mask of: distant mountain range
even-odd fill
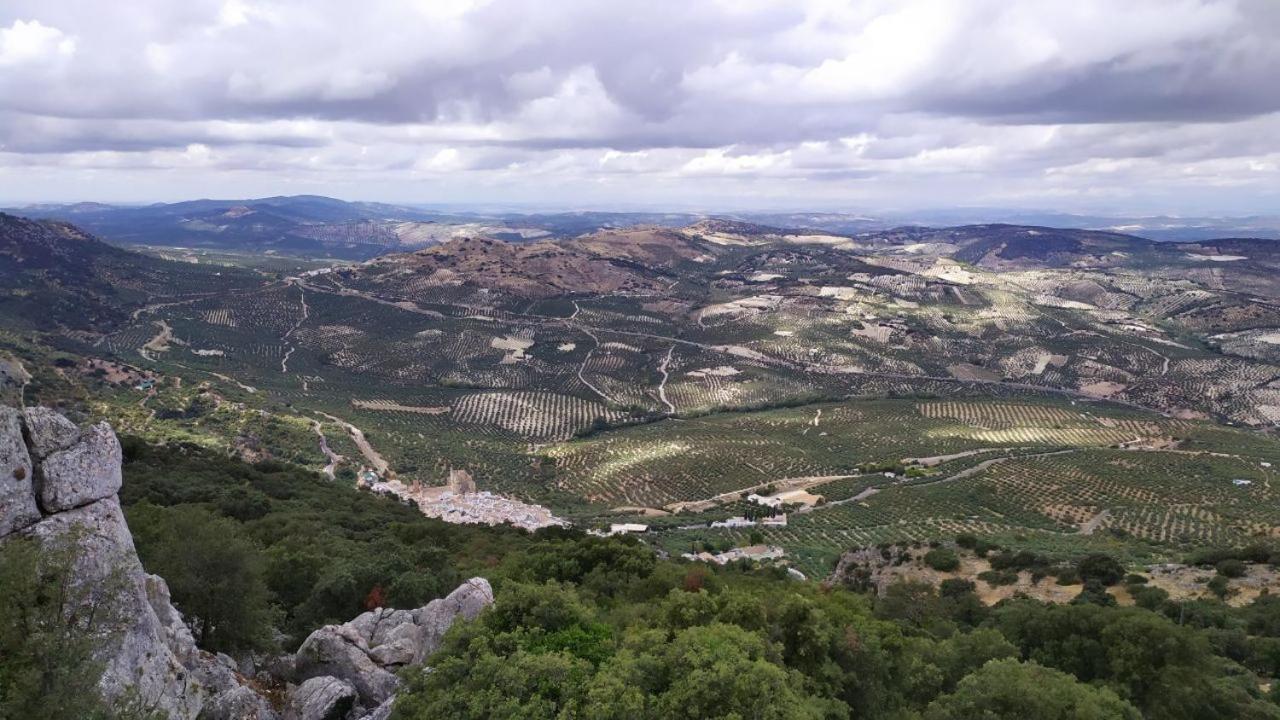
[[[392,252],[410,251],[464,237],[481,237],[520,242],[552,237],[574,237],[604,230],[646,227],[682,228],[709,217],[703,214],[683,212],[559,212],[537,213],[452,211],[418,206],[346,201],[320,196],[292,196],[233,200],[201,200],[140,206],[87,203],[35,205],[7,210],[26,217],[73,222],[105,240],[118,244],[190,247],[353,260],[364,260]],[[986,209],[963,209],[870,217],[851,213],[731,213],[717,217],[724,221],[850,236],[901,229],[997,223],[1119,232],[1159,241],[1199,241],[1227,237],[1280,238],[1280,217],[1219,218],[1107,217]]]

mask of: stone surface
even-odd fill
[[[279,720],[279,717],[264,698],[247,686],[238,686],[216,696],[204,705],[198,717],[199,720]]]
[[[80,429],[72,422],[52,409],[41,407],[31,407],[23,409],[23,417],[32,455],[37,460],[42,460],[54,452],[72,447],[80,437]]]
[[[73,446],[51,453],[39,464],[39,505],[44,512],[51,513],[68,510],[115,495],[121,486],[122,476],[121,468],[122,454],[120,444],[107,423],[100,423],[85,430]]]
[[[459,617],[466,620],[473,620],[487,607],[493,604],[493,591],[488,581],[483,578],[471,578],[465,582],[444,598],[431,601],[428,605],[413,611],[415,622],[423,631],[421,644],[418,648],[413,663],[420,663],[438,649],[445,633]]]
[[[24,441],[20,413],[14,409],[0,405],[0,538],[28,527],[40,519],[33,483],[34,470],[28,449]]]
[[[357,691],[351,683],[332,676],[317,676],[309,679],[291,691],[284,712],[284,720],[348,720],[356,710],[359,698]]]
[[[188,665],[197,661],[198,654],[192,634],[183,621],[181,616],[171,603],[169,588],[162,577],[148,574],[144,579],[146,596],[149,604],[156,615],[167,646],[181,663]]]
[[[363,705],[376,706],[391,696],[399,684],[397,677],[377,664],[370,656],[367,644],[358,631],[348,625],[330,625],[316,630],[306,639],[296,655],[296,674],[301,680],[324,676],[333,676],[351,683],[356,688]]]
[[[342,625],[330,625],[313,632],[302,645],[295,658],[296,674],[299,679],[332,676],[349,682],[356,687],[362,706],[375,707],[391,697],[399,682],[393,672],[403,666],[420,663],[437,650],[446,631],[459,619],[472,620],[493,602],[492,587],[484,578],[471,578],[444,598],[431,601],[428,605],[411,611],[379,608],[365,613]]]
[[[395,699],[393,696],[372,711],[358,720],[388,720],[392,711]]]
[[[75,549],[72,577],[85,602],[102,602],[113,610],[101,628],[104,641],[94,650],[105,666],[98,688],[108,700],[131,694],[162,717],[180,720],[239,718],[273,720],[277,717],[263,699],[213,656],[198,650],[178,611],[172,607],[165,581],[143,571],[116,494],[121,482],[121,450],[115,435],[105,423],[81,430],[54,412],[34,408],[21,412],[0,406],[0,464],[25,467],[25,484],[9,483],[17,477],[11,468],[0,475],[0,543],[16,537],[30,537],[47,546],[74,543]]]
[[[209,683],[201,683],[170,648],[163,626],[147,597],[145,578],[117,499],[113,496],[75,509],[47,516],[24,533],[47,543],[73,538],[79,549],[73,572],[76,581],[97,591],[111,593],[122,624],[112,629],[116,641],[98,651],[107,664],[99,684],[105,697],[119,697],[132,690],[169,717],[194,718],[210,693]],[[192,657],[196,651],[193,644],[185,655]]]

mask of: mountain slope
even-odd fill
[[[0,292],[0,321],[38,328],[64,327],[85,330],[103,330],[128,318],[129,311],[157,298],[197,294],[257,284],[257,276],[247,271],[166,261],[108,245],[70,223],[32,220],[0,213]]]

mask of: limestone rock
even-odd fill
[[[247,686],[237,686],[232,689],[219,694],[204,705],[197,720],[280,720],[278,716],[264,698]]]
[[[23,436],[22,425],[18,411],[8,407],[0,406],[0,538],[28,527],[41,518],[36,502],[33,480],[34,470]]]
[[[319,676],[308,679],[301,685],[291,691],[284,713],[284,720],[348,720],[356,710],[359,697],[356,688],[350,683],[332,676]]]
[[[122,476],[121,468],[122,450],[116,437],[107,423],[100,423],[85,430],[73,446],[50,454],[40,464],[39,492],[41,508],[48,513],[65,511],[115,495],[121,486]]]
[[[331,676],[350,682],[356,688],[363,706],[372,707],[387,701],[400,682],[392,672],[402,666],[420,663],[437,650],[446,631],[459,619],[472,620],[493,602],[492,587],[484,578],[471,578],[444,598],[434,600],[424,607],[409,611],[380,608],[363,614],[342,625],[330,625],[313,632],[302,645],[295,658],[296,676],[301,679]]]
[[[70,448],[79,440],[81,432],[75,424],[52,409],[41,407],[29,407],[23,409],[23,416],[32,454],[37,461],[42,460],[54,452]]]
[[[111,428],[104,423],[82,430],[54,412],[34,408],[21,412],[0,406],[0,544],[12,537],[30,537],[43,544],[75,543],[72,580],[87,602],[102,602],[113,611],[100,616],[102,641],[95,651],[105,668],[98,687],[108,701],[132,694],[162,717],[178,720],[237,718],[277,720],[268,703],[214,657],[197,649],[178,612],[171,605],[167,586],[161,578],[144,574],[117,497],[121,476],[121,448]]]
[[[157,618],[167,646],[179,661],[185,665],[196,662],[199,654],[190,630],[183,621],[180,615],[172,605],[167,584],[160,576],[147,574],[144,579],[147,600]]]
[[[314,631],[303,643],[296,656],[296,677],[307,679],[329,675],[347,681],[355,687],[363,704],[376,705],[387,699],[399,685],[398,677],[381,667],[370,658],[366,641],[356,630],[348,625],[335,626],[329,625]]]
[[[111,593],[122,624],[112,629],[116,641],[99,650],[107,665],[99,684],[106,697],[119,697],[131,691],[152,702],[168,717],[194,718],[209,694],[207,683],[201,683],[170,649],[165,637],[165,631],[146,594],[145,578],[117,498],[111,497],[46,517],[25,532],[45,543],[73,537],[79,550],[73,570],[76,581],[99,592]]]
[[[413,662],[423,641],[422,629],[415,624],[412,613],[408,611],[379,608],[364,614],[347,623],[360,634],[370,648],[369,655],[378,664],[385,667],[407,664]]]
[[[391,714],[394,705],[395,697],[393,696],[373,710],[370,714],[364,716],[358,720],[388,720]]]
[[[445,633],[458,618],[473,620],[494,601],[492,587],[486,579],[477,577],[469,579],[444,598],[431,601],[428,605],[413,611],[415,623],[423,630],[422,642],[418,649],[413,662],[419,664],[438,649]]]

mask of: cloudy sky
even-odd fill
[[[5,0],[0,5],[0,203],[80,200],[141,201],[315,193],[355,199],[434,203],[525,203],[553,207],[806,208],[863,211],[976,205],[1086,211],[1236,214],[1280,211],[1280,0],[642,0],[181,0]]]

